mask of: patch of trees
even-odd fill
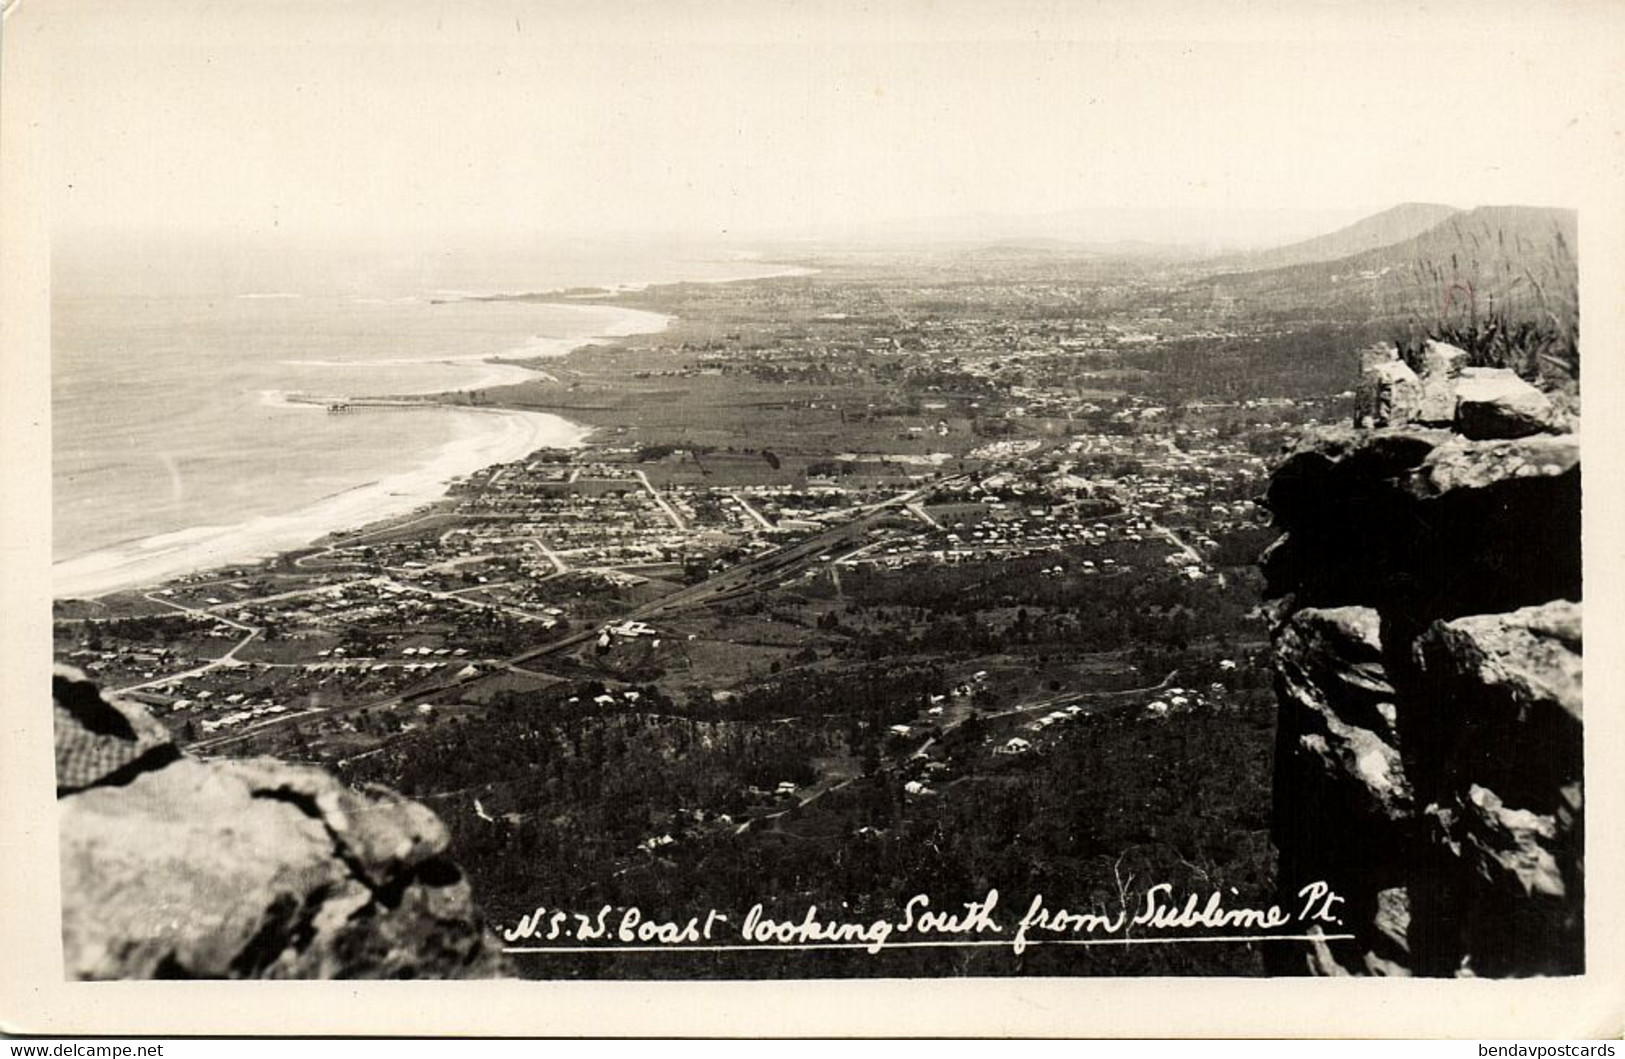
[[[1190,399],[1242,400],[1261,397],[1312,397],[1329,395],[1351,388],[1358,382],[1358,349],[1384,336],[1370,323],[1313,323],[1291,326],[1274,333],[1213,337],[1174,338],[1149,348],[1123,354],[1126,365],[1148,373],[1136,390],[1167,400]]]
[[[925,689],[937,694],[945,688],[946,678],[941,667],[934,664],[847,665],[837,669],[800,669],[784,671],[768,680],[737,690],[720,700],[704,694],[694,697],[685,707],[685,714],[719,719],[748,721],[831,715],[872,715],[886,718],[888,724],[908,719],[919,709],[919,696]]]
[[[1003,577],[988,579],[985,568],[930,568],[898,574],[866,573],[842,574],[848,595],[867,606],[843,620],[831,613],[819,622],[856,639],[852,652],[874,658],[906,654],[991,654],[1035,644],[1066,645],[1089,651],[1108,651],[1143,643],[1178,649],[1207,638],[1230,635],[1246,626],[1254,595],[1221,587],[1211,578],[1194,582],[1168,576],[1145,577],[1132,575],[1048,578],[1037,575],[1041,561],[1002,563]],[[910,615],[906,625],[881,613],[869,619],[869,609],[885,605]],[[1251,546],[1246,540],[1233,546],[1238,554]]]
[[[1002,896],[996,916],[1010,927],[1038,893],[1050,907],[1112,915],[1126,902],[1137,909],[1148,886],[1167,881],[1181,894],[1221,892],[1230,908],[1272,903],[1275,867],[1268,837],[1273,710],[1262,701],[1238,713],[1187,714],[1156,720],[1128,714],[1087,719],[1030,756],[1001,760],[969,750],[954,760],[955,777],[930,798],[909,798],[902,790],[910,764],[886,764],[804,809],[787,808],[775,826],[695,832],[655,855],[604,861],[573,832],[539,823],[533,833],[503,832],[506,855],[472,860],[473,883],[494,919],[507,923],[535,907],[639,907],[647,916],[683,918],[712,907],[735,919],[759,901],[771,916],[798,918],[813,904],[825,915],[858,922],[899,917],[903,903],[916,894],[928,894],[933,908],[955,910],[997,888]],[[890,950],[875,956],[859,952],[689,954],[680,975],[702,978],[1102,975],[1256,975],[1262,973],[1259,945],[1214,944],[1087,947],[1035,946],[1018,957],[1005,948]],[[542,977],[648,978],[674,974],[671,962],[595,954],[525,962],[520,973]]]

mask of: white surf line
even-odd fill
[[[647,945],[547,946],[504,947],[502,951],[507,954],[663,953],[688,952],[776,951],[865,950],[875,948],[871,942],[846,942],[790,944]],[[1197,943],[1233,943],[1271,941],[1327,941],[1355,940],[1354,934],[1304,934],[1300,935],[1229,935],[1129,938],[1057,939],[1026,939],[1023,945],[1118,946]],[[886,942],[881,949],[926,948],[1013,948],[1014,940],[978,940],[974,941],[924,941]]]

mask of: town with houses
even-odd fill
[[[655,486],[631,449],[557,450],[477,474],[455,488],[453,501],[432,519],[451,528],[423,535],[404,526],[342,539],[282,564],[190,577],[138,597],[148,605],[127,616],[63,618],[58,631],[78,634],[60,656],[152,707],[194,739],[285,726],[295,717],[448,681],[465,682],[511,665],[503,649],[546,638],[589,641],[596,651],[639,638],[660,649],[657,625],[615,613],[620,600],[658,599],[646,586],[693,582],[810,539],[832,536],[830,547],[762,578],[760,589],[931,567],[1038,561],[1035,577],[1053,581],[1139,576],[1225,583],[1208,556],[1220,546],[1214,535],[1258,524],[1253,500],[1264,460],[1192,430],[1185,449],[1135,435],[983,444],[959,459],[940,452],[899,474],[893,487],[847,487],[837,475],[790,485]],[[1102,459],[1135,461],[1144,469],[1121,477],[1092,476],[1083,468]],[[889,508],[895,513],[856,534],[839,532],[857,519]],[[165,629],[166,648],[151,646],[141,633],[156,622]],[[944,473],[948,463],[978,466],[975,472]],[[323,702],[298,712],[288,701]]]
[[[1352,375],[1322,363],[1283,363],[1307,342],[1289,323],[1248,321],[1222,305],[1185,309],[1157,276],[1037,282],[1027,261],[952,265],[905,284],[896,271],[833,259],[792,278],[650,289],[628,298],[675,318],[667,331],[589,347],[543,365],[535,383],[437,397],[439,403],[553,412],[595,428],[578,449],[543,449],[453,482],[443,500],[404,517],[335,534],[297,552],[95,599],[56,602],[57,656],[120,695],[144,703],[192,753],[207,757],[263,754],[325,765],[353,783],[384,782],[431,805],[451,826],[456,853],[497,915],[534,906],[538,888],[582,887],[607,903],[707,895],[734,871],[762,871],[784,893],[858,900],[820,861],[884,855],[910,886],[926,887],[947,862],[917,855],[924,828],[959,827],[955,843],[993,841],[987,800],[1032,819],[1080,754],[1114,762],[1088,781],[1151,804],[1194,774],[1160,750],[1150,772],[1107,746],[1172,739],[1171,718],[1213,733],[1176,736],[1184,754],[1232,739],[1236,771],[1267,753],[1270,699],[1255,561],[1271,534],[1258,502],[1271,461],[1302,424],[1347,415]],[[1248,780],[1181,812],[1223,815],[1240,843],[1178,857],[1211,873],[1228,857],[1239,885],[1264,885],[1263,786]],[[1147,870],[1173,856],[1165,836],[1143,833]],[[1239,364],[1258,376],[1244,393],[1232,384]],[[370,415],[365,399],[343,402],[346,415]]]

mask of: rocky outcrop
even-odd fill
[[[1468,354],[1460,348],[1430,339],[1424,344],[1419,357],[1421,364],[1418,372],[1421,382],[1423,396],[1416,418],[1419,422],[1436,425],[1447,425],[1455,421],[1458,385],[1469,360]]]
[[[1546,395],[1507,368],[1468,367],[1469,355],[1457,347],[1429,339],[1418,354],[1415,368],[1401,359],[1398,347],[1383,343],[1361,352],[1362,379],[1356,391],[1354,425],[1368,428],[1422,426],[1450,428],[1470,439],[1515,439],[1541,433],[1569,433],[1574,427]]]
[[[1508,976],[1582,972],[1584,895],[1580,479],[1578,437],[1560,429],[1543,394],[1483,369],[1463,368],[1447,349],[1435,351],[1437,378],[1449,379],[1453,408],[1439,421],[1440,398],[1406,392],[1411,412],[1379,427],[1327,427],[1305,437],[1276,469],[1266,501],[1282,534],[1261,559],[1267,585],[1278,698],[1275,825],[1283,898],[1322,879],[1344,898],[1343,924],[1313,943],[1271,947],[1278,973]],[[1367,354],[1364,395],[1393,394],[1394,359]],[[1359,405],[1367,424],[1380,403],[1370,396]]]
[[[204,762],[181,754],[139,706],[105,698],[77,673],[60,669],[54,677],[65,964],[68,975],[79,979],[489,977],[506,973],[499,946],[475,912],[467,880],[446,855],[447,829],[429,809],[383,788],[354,792],[320,769],[261,759]]]
[[[1507,368],[1470,368],[1465,370],[1456,387],[1455,423],[1464,436],[1475,439],[1518,438],[1542,432],[1554,425],[1556,413],[1551,399]]]
[[[1421,409],[1423,393],[1421,381],[1412,368],[1401,360],[1396,346],[1387,345],[1374,347],[1362,354],[1363,367],[1361,384],[1356,392],[1356,421],[1385,425],[1392,422],[1408,422],[1418,417]]]

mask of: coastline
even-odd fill
[[[540,447],[579,447],[593,429],[550,414],[503,409],[446,409],[446,413],[493,420],[497,429],[478,429],[443,446],[435,456],[417,468],[338,492],[289,514],[262,516],[232,525],[194,527],[143,538],[52,564],[53,598],[90,598],[161,583],[172,578],[234,563],[261,561],[310,544],[334,532],[404,515],[442,498],[450,481],[495,464],[519,459]]]
[[[168,580],[237,563],[255,563],[310,545],[329,535],[406,515],[443,498],[452,480],[497,464],[520,459],[539,448],[579,448],[596,429],[552,413],[519,409],[424,402],[449,414],[484,417],[492,426],[452,440],[415,468],[341,490],[289,513],[259,516],[232,524],[189,527],[134,539],[53,562],[50,573],[53,599],[92,599],[117,592],[157,586]],[[591,299],[588,306],[619,311],[618,317],[592,335],[578,338],[539,338],[514,349],[463,357],[418,359],[413,362],[458,363],[480,372],[463,389],[489,388],[547,375],[522,361],[561,358],[585,346],[667,330],[675,316]],[[601,286],[608,298],[683,283],[736,283],[807,274],[812,270],[786,264],[780,271],[722,278]],[[548,304],[581,306],[560,291],[547,292]],[[512,300],[515,295],[469,294],[469,300]],[[284,391],[263,398],[292,406]],[[433,396],[425,393],[396,392],[401,396]],[[540,300],[542,293],[517,296]]]

